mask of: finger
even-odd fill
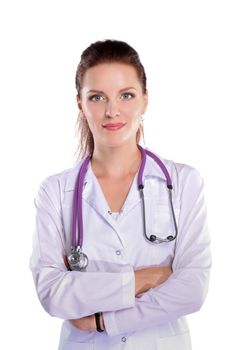
[[[69,271],[71,271],[68,261],[68,259],[66,255],[63,256],[65,266],[66,266]]]

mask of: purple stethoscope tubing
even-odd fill
[[[142,158],[140,167],[138,175],[138,187],[140,191],[142,199],[143,209],[143,218],[144,234],[146,239],[151,242],[156,243],[169,242],[173,240],[177,237],[178,231],[174,210],[172,200],[172,190],[173,188],[171,178],[169,174],[167,169],[161,160],[153,153],[137,144],[138,147],[141,152]],[[149,239],[146,234],[145,207],[143,189],[142,178],[146,160],[146,155],[148,155],[155,160],[155,161],[161,169],[166,179],[167,186],[169,194],[169,198],[173,221],[175,230],[175,236],[169,235],[166,239],[159,238],[152,234]],[[75,187],[73,201],[72,231],[72,247],[82,247],[83,243],[83,227],[82,204],[82,191],[86,170],[93,153],[90,153],[84,160],[81,166],[75,183]],[[78,216],[78,243],[76,240],[76,232],[77,214]]]

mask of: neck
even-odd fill
[[[125,143],[119,146],[115,147],[107,147],[99,144],[95,144],[93,155],[91,160],[91,164],[93,171],[97,177],[102,177],[114,179],[121,179],[126,177],[130,175],[134,175],[138,170],[141,163],[141,153],[136,143]]]

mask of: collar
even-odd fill
[[[165,177],[161,169],[151,157],[147,155],[146,158],[145,166],[142,179],[144,182],[144,178],[149,177],[156,177],[165,181]],[[82,163],[83,163],[83,158],[82,160],[75,164],[68,173],[68,175],[65,182],[64,191],[70,191],[74,190],[77,176]],[[89,184],[93,183],[97,181],[97,179],[92,169],[91,164],[89,161],[87,168],[84,181],[84,188],[90,187],[85,185]],[[167,168],[168,166],[168,161],[164,159],[161,158],[157,153],[153,152],[156,156],[160,158],[165,165]],[[137,173],[134,180],[135,180],[137,186],[137,184]],[[152,152],[147,146],[146,149]],[[85,190],[83,190],[84,194]],[[169,172],[169,167],[168,170]]]
[[[116,227],[116,222],[110,219],[111,210],[103,193],[99,183],[93,171],[91,166],[91,162],[89,162],[87,168],[84,180],[83,188],[82,193],[82,198],[91,206],[102,216],[109,222],[109,219],[113,227]],[[123,205],[121,214],[124,216],[128,214],[141,200],[140,191],[139,193],[137,182],[139,169],[138,169],[131,186],[126,199]],[[156,179],[161,182],[167,183],[165,177],[162,171],[155,161],[151,157],[147,155],[142,179],[143,183],[147,178],[151,178]],[[76,179],[83,160],[79,161],[66,175],[64,191],[74,191]],[[165,164],[165,166],[170,165],[167,162],[159,157]]]

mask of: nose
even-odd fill
[[[106,106],[105,116],[113,118],[118,115],[119,117],[120,113],[119,108],[117,104],[118,103],[111,103],[109,102]]]

